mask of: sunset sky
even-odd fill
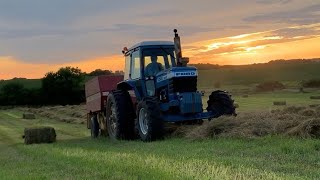
[[[199,1],[189,0],[120,0],[116,1],[94,0],[30,0],[26,1],[18,0],[0,0],[0,79],[9,79],[14,77],[41,78],[47,71],[55,71],[62,66],[73,66],[78,67],[87,72],[97,69],[122,70],[124,62],[121,51],[124,46],[129,47],[138,42],[148,40],[173,40],[173,29],[177,28],[182,39],[183,55],[190,57],[191,63],[236,64],[246,64],[266,62],[276,59],[305,58],[320,58],[320,0],[228,0],[224,1],[216,0],[203,0]]]

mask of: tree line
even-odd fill
[[[9,105],[56,105],[79,104],[85,101],[85,96],[84,87],[85,81],[91,77],[102,75],[121,75],[124,73],[121,71],[117,71],[113,72],[109,70],[105,70],[97,69],[89,73],[82,72],[79,68],[69,67],[64,67],[55,72],[49,72],[41,79],[42,83],[40,88],[27,89],[22,83],[12,82],[4,85],[0,90],[0,106]]]

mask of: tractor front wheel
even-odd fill
[[[206,107],[207,111],[212,111],[216,113],[217,113],[218,116],[225,115],[236,115],[234,103],[234,100],[232,100],[231,95],[230,95],[225,91],[218,90],[213,92],[210,94],[209,99],[207,102],[208,106],[207,109]]]
[[[161,113],[159,105],[157,99],[153,97],[147,97],[142,100],[138,105],[136,115],[137,113],[136,123],[135,121],[137,131],[139,132],[139,135],[142,141],[146,141],[146,142],[155,140],[162,139],[164,135],[164,123],[161,117]]]

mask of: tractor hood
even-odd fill
[[[156,82],[158,83],[172,78],[181,77],[196,77],[198,76],[198,72],[196,68],[194,67],[173,67],[171,68],[161,72],[156,75]]]

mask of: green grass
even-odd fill
[[[296,62],[285,64],[266,64],[256,65],[236,66],[232,67],[209,70],[203,70],[199,71],[199,75],[198,84],[199,88],[206,88],[213,87],[214,82],[219,82],[223,85],[240,85],[242,86],[256,84],[268,81],[277,81],[284,82],[290,85],[293,84],[297,85],[300,81],[307,80],[319,78],[320,64],[315,62],[305,61],[305,63],[294,63]],[[207,80],[210,79],[210,81]]]
[[[264,110],[268,110],[285,107],[288,106],[307,106],[313,104],[320,104],[320,100],[318,99],[310,99],[310,96],[319,96],[320,92],[319,90],[314,90],[313,92],[307,93],[289,92],[281,91],[271,92],[261,93],[251,94],[246,98],[241,95],[236,95],[232,96],[232,97],[239,106],[239,108],[237,108],[237,112],[250,111]],[[286,101],[287,105],[285,106],[274,106],[273,103],[275,101]],[[203,96],[202,101],[204,105],[202,106],[206,107],[206,103],[208,99],[208,94],[205,96]]]
[[[320,179],[320,140],[276,137],[268,137],[256,139],[235,139],[227,138],[209,139],[201,141],[193,141],[175,138],[149,143],[144,143],[140,141],[112,141],[107,138],[91,139],[84,125],[70,124],[39,118],[35,120],[20,120],[21,112],[14,110],[0,112],[0,178],[5,179]],[[24,127],[34,126],[49,125],[57,129],[58,142],[52,144],[24,145],[21,137]]]

